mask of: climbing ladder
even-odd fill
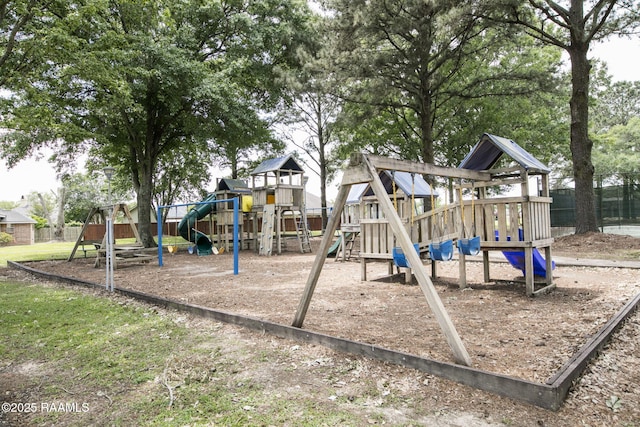
[[[343,262],[351,258],[356,239],[359,233],[357,232],[345,232],[342,237],[343,239],[341,244],[336,255],[335,260],[338,261],[340,257]]]
[[[295,216],[295,211],[294,214],[294,220],[296,228],[296,232],[298,239],[301,253],[312,253],[310,242],[309,230],[308,227],[305,213],[303,212],[299,218]]]
[[[259,255],[264,255],[271,256],[273,249],[273,234],[275,219],[275,204],[267,204],[263,206],[262,227],[262,232],[260,238]]]

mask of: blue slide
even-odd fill
[[[523,250],[521,251],[503,251],[502,253],[511,265],[515,268],[521,270],[525,275],[525,254]],[[533,248],[533,257],[534,275],[542,277],[546,277],[547,272],[546,269],[546,261],[537,249],[538,248]],[[523,241],[523,232],[521,228],[519,231],[519,239]],[[555,269],[555,262],[552,260],[552,270]],[[495,232],[497,242],[498,239],[498,231]],[[511,240],[509,236],[507,240]]]
[[[511,265],[525,273],[525,256],[524,251],[503,251],[504,255]],[[533,257],[534,275],[542,277],[546,277],[546,261],[540,253],[535,247],[533,250]],[[552,261],[552,269],[555,269],[555,262]]]
[[[178,226],[178,230],[180,234],[184,239],[195,243],[196,249],[198,255],[209,255],[213,253],[213,244],[208,235],[199,231],[195,228],[197,221],[210,214],[214,209],[215,203],[208,203],[216,200],[215,194],[212,194],[201,201],[206,204],[199,204],[190,210],[188,212],[181,220]]]

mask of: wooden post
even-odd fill
[[[361,281],[366,281],[367,279],[366,262],[367,264],[366,258],[360,258],[361,270]]]
[[[534,296],[535,286],[534,266],[533,259],[533,250],[534,250],[531,246],[525,246],[524,251],[525,264],[524,262],[525,272],[526,292],[527,296]]]
[[[78,247],[83,239],[87,228],[90,222],[92,217],[98,212],[98,208],[93,207],[95,208],[91,208],[87,217],[76,242],[72,251],[67,260],[69,262],[73,260]],[[86,257],[86,251],[85,254]]]
[[[387,194],[386,190],[378,175],[376,168],[372,165],[367,157],[363,155],[363,161],[368,167],[371,178],[370,184],[389,222],[397,241],[402,249],[409,264],[413,270],[423,293],[439,324],[453,352],[456,362],[467,366],[471,366],[471,359],[462,342],[431,281],[426,273],[421,260],[414,248],[411,240],[400,218]]]
[[[484,282],[487,283],[490,281],[490,266],[489,251],[483,251],[483,266],[484,278]]]
[[[302,327],[312,297],[330,246],[347,199],[351,184],[344,185],[344,178],[343,183],[340,188],[334,204],[334,208],[331,216],[328,222],[326,229],[305,287],[303,295],[301,299],[292,324],[295,327]]]
[[[281,222],[282,218],[282,211],[280,207],[276,204],[275,206],[276,216],[276,231],[277,251],[279,256],[282,252],[282,233],[283,231]]]
[[[459,289],[463,289],[467,287],[466,271],[466,255],[463,253],[459,251],[458,255],[459,263]]]

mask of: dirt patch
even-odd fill
[[[522,273],[505,263],[492,263],[490,276],[498,282],[483,283],[482,262],[470,262],[467,266],[468,289],[461,290],[457,284],[458,266],[456,261],[439,264],[439,278],[434,280],[434,285],[476,368],[543,383],[629,300],[640,291],[638,271],[630,269],[559,266],[553,273],[557,288],[552,293],[535,298],[526,297]],[[231,254],[200,257],[185,252],[164,255],[164,267],[153,264],[130,264],[115,271],[116,287],[132,289],[181,301],[291,325],[315,255],[289,252],[279,256],[261,257],[244,250],[240,256],[240,275],[234,276]],[[337,262],[329,258],[324,266],[304,324],[307,329],[449,362],[453,361],[451,351],[419,287],[405,284],[399,275],[389,277],[387,263],[368,264],[368,281],[360,282],[360,265],[356,262]],[[640,363],[627,344],[638,341],[638,317],[637,313],[619,342],[608,347],[605,357],[594,362],[558,413],[551,413],[439,380],[436,387],[448,387],[452,402],[468,402],[467,409],[501,415],[518,425],[541,425],[540,420],[553,420],[549,425],[598,424],[616,424],[621,420],[636,422],[640,419],[640,397],[635,394],[632,385],[640,383]],[[640,249],[640,240],[626,236],[591,234],[559,238],[553,254],[579,255]],[[104,284],[104,269],[93,269],[93,259],[77,258],[73,262],[55,261],[33,263],[33,268]],[[373,364],[382,376],[395,384],[402,379],[393,377],[399,372],[408,375],[409,370]],[[605,403],[614,393],[624,399],[623,409],[613,412]],[[428,393],[430,384],[422,384],[419,391]],[[566,419],[566,424],[552,422]]]
[[[553,246],[554,253],[564,254],[568,256],[576,256],[576,254],[583,258],[622,259],[631,259],[640,260],[640,239],[627,235],[590,232],[582,235],[568,235],[555,239]]]

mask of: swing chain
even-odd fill
[[[391,176],[393,192],[393,196],[394,208],[396,211],[397,212],[398,211],[397,196],[396,186],[395,179],[395,171],[391,171]]]
[[[412,182],[411,195],[411,225],[415,224],[414,223],[415,211],[416,208],[415,203],[415,173],[412,172],[411,175]]]

